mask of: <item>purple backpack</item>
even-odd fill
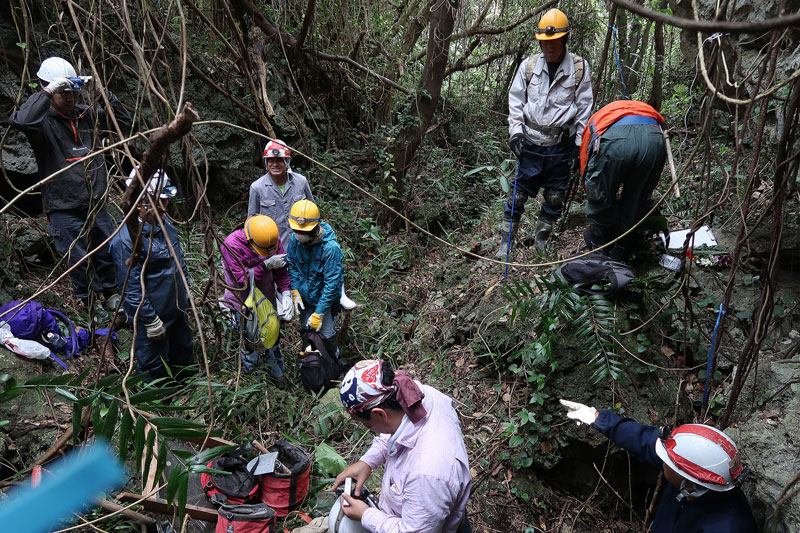
[[[23,305],[21,299],[0,307],[0,321],[8,323],[14,336],[21,339],[26,339],[44,343],[51,348],[55,348],[47,340],[46,333],[54,333],[61,340],[62,334],[55,318],[62,320],[68,327],[70,334],[67,340],[69,344],[65,347],[68,358],[77,354],[81,348],[78,336],[72,323],[65,315],[54,309],[46,309],[38,302],[30,301]]]

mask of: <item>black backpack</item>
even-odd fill
[[[555,271],[554,276],[558,276],[580,293],[612,296],[622,292],[627,285],[634,277],[632,269],[626,264],[616,261],[601,253],[596,252],[564,263]],[[593,289],[592,286],[605,281],[610,281],[610,289]]]
[[[299,360],[301,381],[305,388],[314,392],[326,391],[335,386],[334,381],[340,377],[340,369],[338,363],[331,352],[335,349],[332,343],[315,331],[303,331],[302,338],[304,349]],[[306,349],[310,346],[310,350]]]

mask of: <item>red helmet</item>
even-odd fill
[[[714,491],[721,492],[733,489],[737,484],[737,480],[742,473],[743,467],[735,443],[723,432],[710,426],[698,424],[685,424],[674,429],[668,438],[656,440],[655,453],[680,476],[698,485]]]
[[[265,147],[263,154],[263,159],[279,158],[291,159],[291,154],[288,148],[283,141],[279,140],[273,140],[268,143]]]

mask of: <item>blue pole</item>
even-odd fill
[[[510,252],[512,236],[513,226],[513,221],[515,202],[517,183],[517,176],[515,176],[514,183],[514,187],[512,196],[511,217],[509,228],[507,247],[504,272],[504,281],[507,281],[508,263]],[[517,159],[517,172],[518,174],[519,161]]]
[[[712,341],[708,356],[706,374],[702,406],[704,409],[707,404],[708,393],[712,368],[713,355],[715,350],[718,329],[720,325],[722,316],[727,313],[723,309],[723,304],[720,304],[719,309],[715,311],[718,315],[712,336]]]

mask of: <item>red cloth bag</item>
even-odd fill
[[[277,467],[275,472],[260,476],[261,501],[276,511],[276,517],[283,517],[299,507],[308,494],[310,483],[309,475],[311,467],[310,456],[301,448],[282,438],[274,445],[269,448],[270,452],[279,452],[278,461],[289,470],[281,472]]]

